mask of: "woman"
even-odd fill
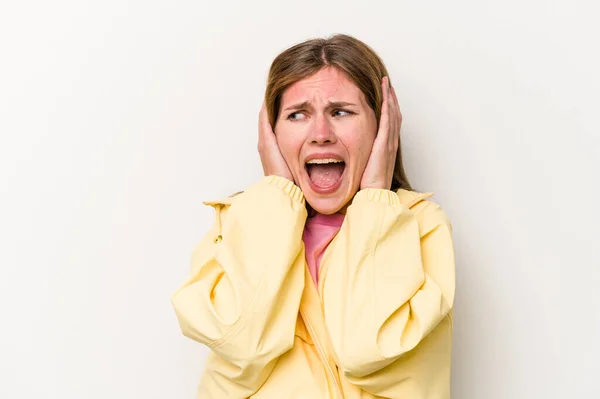
[[[426,199],[432,195],[412,191],[403,170],[399,141],[401,116],[395,92],[390,86],[385,67],[377,55],[362,42],[343,34],[327,39],[310,40],[289,48],[275,59],[270,69],[264,105],[260,113],[258,148],[266,177],[240,194],[220,201],[206,202],[216,209],[216,223],[194,251],[190,277],[172,298],[184,334],[212,349],[199,387],[198,398],[366,398],[441,399],[450,397],[451,312],[454,294],[454,261],[450,222],[438,205]]]

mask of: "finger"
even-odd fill
[[[401,115],[398,101],[395,90],[392,86],[391,91],[391,101],[392,105],[394,126],[393,129],[393,136],[394,136],[398,136],[400,131],[401,123]],[[394,137],[394,141],[395,140],[397,139]]]
[[[388,88],[388,101],[389,123],[389,130],[387,143],[389,147],[393,150],[397,135],[397,130],[399,127],[398,120],[398,116],[395,99],[392,86]]]
[[[259,139],[264,139],[268,141],[271,140],[274,134],[271,125],[265,103],[263,102],[259,116]]]
[[[382,95],[383,99],[381,108],[381,112],[379,128],[377,136],[383,136],[387,139],[387,132],[389,129],[389,123],[390,119],[389,110],[389,88],[387,76],[382,78]]]
[[[264,115],[266,110],[265,102],[263,101],[261,108],[259,112],[258,123],[258,127],[259,139],[262,134],[263,126]]]
[[[265,103],[263,102],[259,115],[259,127],[265,127],[265,122],[268,122],[268,112],[267,112]]]
[[[398,100],[396,92],[394,87],[391,88],[391,89],[394,100],[395,105],[399,108],[397,109],[401,108],[399,106],[399,100]]]
[[[398,117],[397,119],[398,123],[397,134],[398,138],[397,139],[397,145],[399,146],[400,139],[401,133],[401,129],[403,118],[399,103],[395,89],[394,88],[393,92],[395,99],[397,110]]]
[[[392,88],[392,92],[394,99],[395,105],[399,119],[399,123],[401,124],[402,118],[402,116],[398,98],[396,93],[395,88]]]

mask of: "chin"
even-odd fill
[[[342,198],[314,198],[306,197],[306,200],[313,210],[314,209],[318,213],[327,215],[336,213],[337,212],[344,207],[345,203]]]
[[[337,213],[337,212],[344,213],[346,207],[353,197],[354,191],[343,185],[336,192],[326,195],[320,194],[313,191],[308,186],[307,191],[303,190],[306,202],[309,204],[312,209],[321,214],[327,215]]]

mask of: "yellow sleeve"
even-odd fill
[[[363,389],[374,394],[382,391],[394,393],[394,384],[399,384],[403,376],[395,375],[384,376],[386,367],[417,346],[449,313],[453,305],[455,284],[454,257],[450,224],[441,208],[427,200],[418,215],[402,204],[396,192],[379,189],[365,189],[358,192],[347,211],[345,222],[327,259],[330,268],[323,283],[323,303],[326,323],[339,365],[348,380]],[[369,379],[370,374],[377,372],[377,380]]]
[[[230,386],[222,387],[234,397],[248,397],[257,391],[271,372],[278,357],[292,348],[297,315],[304,284],[304,253],[301,234],[307,217],[302,191],[290,181],[280,177],[268,176],[236,197],[228,208],[217,207],[217,221],[209,233],[198,245],[193,254],[191,275],[179,290],[173,295],[172,300],[183,334],[190,338],[206,345],[231,366],[220,371],[220,381]]]

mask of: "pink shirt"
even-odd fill
[[[340,229],[345,216],[342,214],[337,214],[325,215],[316,213],[315,216],[308,218],[306,222],[303,234],[303,239],[305,246],[305,255],[309,270],[315,284],[318,282],[318,273],[321,259],[324,251]]]

